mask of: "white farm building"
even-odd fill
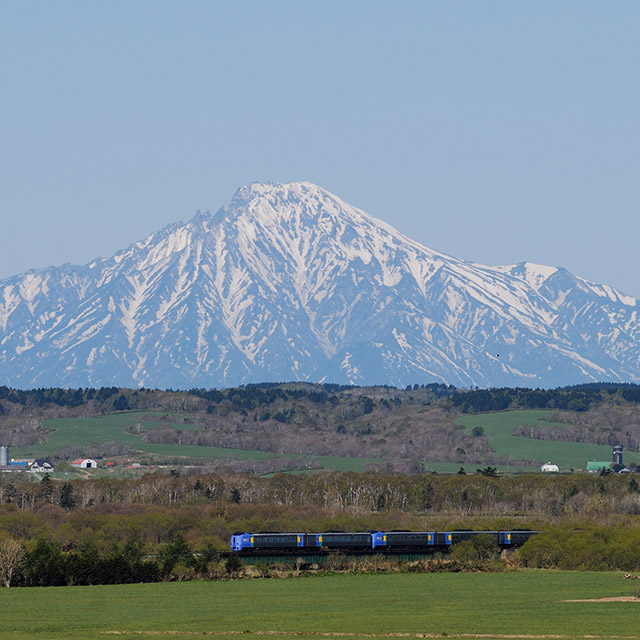
[[[81,468],[85,469],[92,468],[98,468],[98,463],[93,459],[85,458],[83,459],[78,459],[71,461],[71,465],[76,468]]]
[[[551,473],[555,473],[559,472],[559,468],[557,465],[550,463],[552,462],[547,462],[541,466],[541,470],[542,472]]]

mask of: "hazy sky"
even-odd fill
[[[640,148],[640,2],[435,0],[374,2],[341,0],[179,1],[57,1],[0,0],[0,279],[33,268],[107,256],[171,222],[190,219],[197,209],[214,210],[227,203],[238,186],[254,181],[312,180],[422,243],[458,257],[493,265],[529,261],[558,266],[640,297]]]

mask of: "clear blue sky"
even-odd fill
[[[527,260],[557,266],[640,297],[640,143],[640,1],[376,1],[371,0],[89,1],[0,0],[0,279],[31,268],[107,256],[167,224],[226,204],[238,186],[254,181],[312,180],[432,248],[486,264],[507,264]]]

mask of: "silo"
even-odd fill
[[[8,466],[9,464],[9,450],[8,446],[0,446],[0,466]]]
[[[613,447],[613,464],[621,465],[623,464],[622,460],[623,458],[623,447],[619,445],[617,445]]]

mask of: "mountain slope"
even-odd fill
[[[419,382],[442,381],[461,386],[551,386],[597,380],[640,381],[637,301],[606,286],[590,283],[563,270],[526,263],[492,268],[453,258],[416,243],[390,227],[311,183],[275,184],[252,184],[238,190],[229,205],[213,215],[199,213],[187,223],[175,223],[107,259],[76,267],[71,265],[28,272],[0,282],[0,383],[22,387],[109,385],[183,388],[221,386],[268,380],[321,380],[346,383],[404,385]]]

